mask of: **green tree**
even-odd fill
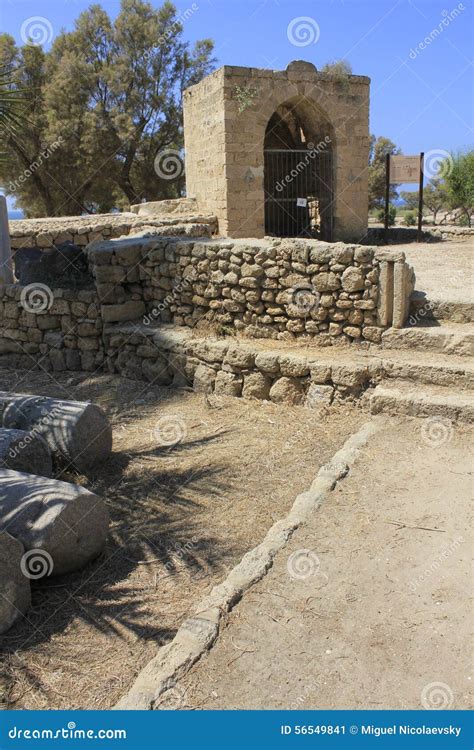
[[[183,39],[183,24],[170,1],[156,9],[144,0],[122,0],[120,12],[113,22],[99,5],[92,5],[78,17],[73,31],[59,34],[48,53],[30,44],[17,50],[12,37],[0,35],[0,62],[14,67],[15,86],[27,88],[29,95],[25,108],[28,124],[19,135],[7,137],[8,160],[0,166],[0,181],[28,216],[80,214],[86,211],[106,211],[132,203],[182,195],[183,182],[182,170],[172,180],[155,169],[155,159],[163,150],[172,149],[179,153],[183,145],[182,114],[182,91],[210,72],[214,64],[211,40],[198,41],[192,48]]]
[[[386,177],[386,158],[387,154],[393,155],[401,153],[394,143],[389,139],[382,136],[376,137],[372,134],[369,155],[368,182],[369,202],[369,209],[379,208],[383,206],[385,199]],[[397,185],[390,185],[390,201],[394,201],[398,198]]]
[[[448,195],[450,206],[453,209],[461,209],[463,215],[469,227],[471,227],[472,217],[474,213],[474,151],[464,152],[466,153],[453,154],[449,159],[444,170]]]
[[[388,213],[388,226],[394,226],[396,218],[397,212],[396,206],[390,203]],[[379,222],[384,223],[385,219],[385,209],[383,208],[378,209],[376,215]]]
[[[418,209],[418,190],[414,191],[401,191],[400,196],[406,205],[406,207],[413,211]]]
[[[433,178],[425,187],[423,193],[423,203],[431,212],[433,216],[433,223],[435,226],[438,212],[449,207],[449,199],[447,186],[444,180],[440,178]]]

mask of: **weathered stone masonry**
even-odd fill
[[[369,149],[369,77],[351,75],[341,78],[320,72],[310,63],[295,61],[283,71],[230,66],[223,66],[184,93],[184,129],[186,152],[186,185],[188,197],[196,199],[200,210],[218,216],[220,234],[234,238],[249,237],[262,238],[265,233],[264,210],[264,151],[267,128],[273,115],[280,112],[283,119],[294,113],[306,129],[309,141],[316,145],[329,135],[333,157],[333,192],[334,240],[358,242],[367,231],[368,211],[367,169]],[[238,95],[244,93],[244,102]]]
[[[193,327],[204,318],[222,326],[225,331],[245,331],[247,335],[288,339],[302,335],[317,336],[321,343],[329,343],[338,337],[379,342],[383,329],[391,325],[403,325],[411,286],[411,272],[401,252],[389,249],[301,240],[242,241],[162,239],[137,237],[90,245],[88,249],[90,267],[96,282],[103,321],[109,323],[142,318],[145,323],[166,322]]]
[[[39,312],[29,312],[25,307],[24,293],[27,288],[13,285],[0,288],[0,364],[16,367],[91,371],[106,369],[132,377],[169,384],[177,372],[183,373],[188,356],[193,359],[196,334],[191,331],[202,320],[211,321],[225,332],[241,332],[248,337],[271,338],[286,341],[305,337],[325,346],[335,342],[365,341],[377,344],[385,327],[403,324],[412,285],[411,271],[400,251],[348,245],[334,245],[313,241],[251,241],[239,242],[134,236],[89,245],[87,253],[96,288],[92,290],[53,290],[46,308]],[[155,327],[171,322],[185,333],[187,344],[172,354],[185,356],[177,370],[150,338],[158,335]],[[194,371],[189,373],[188,382],[193,383]]]

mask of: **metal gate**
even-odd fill
[[[319,152],[312,150],[266,149],[264,153],[265,228],[265,233],[270,236],[287,237],[302,237],[317,238],[327,241],[332,241],[333,214],[332,165],[332,155],[330,151]]]

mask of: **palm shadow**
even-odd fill
[[[106,500],[111,519],[109,536],[105,550],[101,556],[76,573],[41,580],[32,584],[32,608],[9,632],[0,637],[0,651],[9,657],[49,642],[55,635],[63,632],[73,623],[81,621],[101,633],[112,633],[122,638],[124,630],[142,641],[152,642],[159,647],[172,639],[176,631],[174,624],[159,615],[157,608],[162,590],[167,586],[176,586],[177,593],[182,582],[189,591],[189,579],[212,578],[226,570],[236,551],[230,538],[216,537],[208,527],[200,522],[203,498],[208,506],[226,499],[225,466],[206,462],[205,467],[199,454],[192,461],[193,451],[210,445],[221,437],[223,431],[202,438],[185,440],[171,447],[113,453],[88,484],[88,488]],[[23,677],[32,687],[41,683],[33,667],[22,668]],[[187,455],[186,465],[170,467],[165,459],[172,453],[175,457]],[[137,585],[137,571],[145,570],[153,584]],[[136,466],[134,458],[142,459]]]

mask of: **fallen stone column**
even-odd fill
[[[100,407],[92,403],[61,400],[42,396],[20,395],[0,391],[0,425],[6,428],[23,430],[42,436],[49,447],[55,460],[63,464],[71,464],[79,471],[85,472],[104,461],[110,454],[112,447],[112,431],[106,415]]]
[[[0,531],[0,634],[6,632],[22,614],[26,612],[31,603],[30,580],[23,572],[23,566],[24,548],[20,542],[7,533]]]
[[[6,531],[21,542],[26,549],[43,553],[44,575],[63,574],[79,569],[100,554],[104,547],[108,530],[109,517],[104,501],[99,497],[81,486],[11,470],[0,470],[0,531]]]
[[[4,468],[36,474],[47,477],[51,477],[53,472],[51,452],[45,440],[38,434],[27,432],[23,430],[0,428],[0,469]]]

